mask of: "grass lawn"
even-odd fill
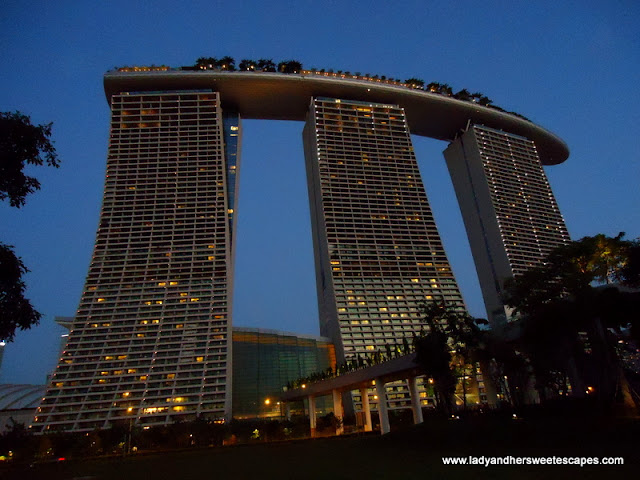
[[[116,479],[272,479],[456,479],[460,478],[489,479],[618,478],[638,478],[640,474],[640,420],[593,420],[588,422],[576,419],[552,418],[519,420],[479,417],[471,419],[454,421],[429,419],[421,426],[394,432],[383,437],[376,434],[361,436],[337,437],[274,443],[261,443],[226,447],[133,455],[128,457],[97,458],[45,464],[0,471],[0,478],[25,480]],[[625,466],[587,465],[583,467],[569,465],[489,466],[456,466],[443,464],[442,456],[521,456],[624,457]]]

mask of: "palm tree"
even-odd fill
[[[239,70],[246,71],[255,71],[257,66],[256,62],[252,60],[246,59],[244,59],[240,61],[239,66]]]
[[[609,286],[610,282],[620,278],[620,273],[627,262],[625,255],[631,242],[622,240],[623,233],[614,238],[598,235],[569,243],[552,251],[541,265],[529,270],[506,284],[505,304],[515,309],[514,313],[524,326],[524,333],[521,341],[534,366],[536,378],[550,378],[550,372],[559,371],[563,378],[571,373],[573,385],[577,386],[589,379],[595,383],[597,397],[604,408],[612,405],[620,387],[626,383],[614,346],[615,342],[610,332],[630,324],[637,329],[640,325],[640,320],[636,312],[640,309],[640,295],[624,296],[615,287]],[[579,335],[581,331],[587,333],[589,348],[585,349]],[[593,288],[594,281],[605,285]]]
[[[285,61],[281,62],[277,65],[277,70],[282,73],[286,73],[293,74],[298,73],[302,68],[302,64],[299,62],[294,60]]]
[[[425,84],[424,80],[416,78],[410,78],[404,81],[404,83],[408,84],[410,87],[415,88],[421,89],[423,88]]]
[[[201,57],[199,58],[198,58],[195,65],[196,67],[200,67],[202,69],[212,69],[216,67],[218,62],[216,58],[212,57]]]
[[[217,64],[221,70],[228,71],[234,71],[235,69],[235,59],[229,56],[226,56],[219,60]]]
[[[453,97],[460,100],[467,101],[471,100],[471,95],[468,91],[467,89],[462,89],[453,95]]]
[[[276,66],[272,59],[259,59],[257,63],[257,68],[262,71],[267,72],[276,72]]]

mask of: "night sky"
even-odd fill
[[[17,334],[14,342],[6,345],[0,378],[1,383],[41,383],[56,364],[61,330],[52,317],[75,314],[92,252],[102,196],[108,138],[109,112],[102,85],[103,74],[116,66],[163,64],[175,67],[192,64],[201,56],[283,60],[297,59],[307,68],[331,68],[404,79],[414,77],[450,84],[455,90],[481,91],[501,107],[520,113],[560,136],[572,151],[567,163],[545,169],[572,237],[625,231],[628,238],[640,237],[640,4],[636,0],[563,2],[539,1],[295,1],[34,1],[4,0],[0,5],[0,111],[23,111],[36,123],[54,122],[53,135],[62,165],[58,170],[41,167],[32,170],[44,186],[20,210],[0,204],[0,241],[13,245],[29,268],[27,295],[44,317],[38,327]],[[234,324],[318,335],[315,282],[300,122],[244,121],[238,219]],[[445,143],[414,136],[416,153],[441,235],[471,315],[486,316],[457,203],[442,154]]]

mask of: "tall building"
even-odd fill
[[[520,275],[528,269],[539,264],[551,250],[570,241],[568,232],[542,167],[535,143],[527,138],[479,125],[473,125],[451,143],[444,153],[460,206],[475,262],[486,307],[492,321],[496,324],[505,319],[505,308],[502,301],[505,280]]]
[[[540,165],[563,162],[569,154],[566,145],[552,133],[519,117],[387,80],[305,71],[295,74],[133,67],[105,74],[105,91],[111,107],[111,127],[103,203],[94,251],[81,300],[65,347],[32,426],[35,431],[64,430],[88,431],[122,421],[148,426],[203,417],[216,418],[232,416],[232,292],[241,118],[307,120],[303,133],[312,219],[321,334],[333,340],[338,361],[393,346],[421,329],[420,303],[441,299],[462,308],[463,303],[437,231],[421,179],[410,138],[411,133],[454,142],[446,153],[474,250],[488,307],[493,313],[502,307],[491,295],[500,290],[504,278],[539,260],[547,250],[567,236]],[[475,125],[460,137],[455,135],[469,123]]]
[[[223,115],[217,92],[180,91],[157,93],[125,93],[111,96],[111,128],[104,197],[95,247],[81,301],[66,346],[33,425],[36,431],[105,429],[113,421],[134,418],[142,425],[164,424],[176,418],[221,417],[230,414],[231,402],[228,392],[230,383],[232,258],[239,122],[238,115]]]
[[[333,339],[338,359],[343,360],[385,349],[387,344],[400,344],[404,336],[410,338],[424,328],[419,305],[434,299],[463,307],[462,299],[441,242],[420,175],[403,109],[399,106],[328,98],[314,98],[303,133],[312,220],[321,334]]]

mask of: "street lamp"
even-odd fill
[[[132,430],[133,416],[129,416],[129,425],[128,434],[125,453],[129,455],[131,451],[132,435]],[[129,415],[133,413],[134,409],[133,407],[128,407],[127,410],[127,414],[130,414]]]

